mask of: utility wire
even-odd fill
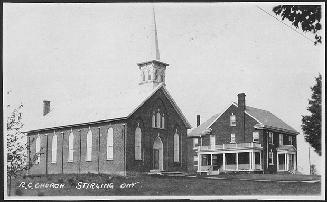
[[[294,28],[285,23],[277,18],[277,17],[272,15],[260,7],[258,6],[256,6],[256,7],[264,12],[275,19],[279,22],[283,23],[283,24],[291,29],[301,35],[305,38],[309,40],[314,43],[316,42],[306,36],[302,33],[298,31]]]

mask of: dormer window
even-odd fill
[[[230,126],[236,126],[236,117],[232,112],[232,115],[230,117]]]

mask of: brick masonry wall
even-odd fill
[[[260,130],[256,130],[253,126],[258,123],[251,117],[246,114],[245,115],[245,136],[242,134],[241,129],[241,112],[235,105],[231,105],[219,118],[210,128],[212,129],[212,134],[215,134],[216,138],[216,145],[221,144],[229,144],[231,139],[231,134],[234,133],[235,135],[235,139],[236,143],[248,143],[253,141],[253,133],[254,131],[258,131]],[[230,117],[232,113],[236,116],[236,126],[230,126]],[[210,145],[210,136],[208,135],[203,138],[203,140],[202,144],[205,145]],[[260,134],[258,139],[262,139],[260,136]]]
[[[97,173],[124,174],[124,154],[123,123],[111,122],[113,123],[91,124],[90,128],[92,132],[92,156],[91,161],[86,161],[86,137],[89,130],[89,126],[77,127],[62,129],[40,132],[42,153],[40,164],[34,165],[31,169],[29,174],[46,174],[46,155],[48,155],[48,174],[69,173]],[[113,160],[107,160],[107,132],[110,126],[113,128],[114,142],[113,152],[114,156]],[[72,129],[74,136],[74,145],[73,162],[68,162],[69,148],[68,144],[69,142],[69,135]],[[55,133],[57,136],[57,159],[56,163],[52,163],[52,138]],[[31,151],[31,157],[35,154],[35,140],[37,136],[37,132],[29,135],[29,138],[34,141],[30,141]],[[46,146],[47,138],[46,133],[48,136],[48,154],[46,151]],[[99,127],[100,129],[100,153],[98,153],[99,147]]]
[[[160,89],[148,100],[144,104],[141,108],[140,108],[129,118],[127,126],[128,135],[127,138],[127,171],[132,172],[136,171],[143,172],[147,172],[153,168],[153,144],[158,134],[163,144],[164,170],[175,171],[186,171],[187,169],[188,158],[187,154],[188,148],[187,130],[182,120],[164,94],[162,89]],[[135,130],[137,126],[139,122],[142,132],[142,160],[135,160]],[[165,129],[152,128],[152,112],[157,110],[159,107],[160,111],[165,113]],[[174,163],[174,136],[176,127],[180,136],[180,163]]]

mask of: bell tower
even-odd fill
[[[158,41],[157,30],[155,14],[154,8],[152,9],[153,13],[153,21],[151,26],[150,39],[151,50],[148,61],[142,62],[137,64],[140,70],[140,79],[139,86],[142,92],[143,91],[150,91],[155,88],[160,84],[163,83],[165,86],[165,73],[166,67],[170,65],[166,63],[165,63],[160,60],[160,55]]]

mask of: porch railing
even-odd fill
[[[200,151],[207,150],[219,150],[230,149],[234,149],[251,148],[261,148],[261,144],[252,142],[250,143],[243,143],[227,144],[218,145],[202,146],[198,146],[198,150],[202,150]]]

